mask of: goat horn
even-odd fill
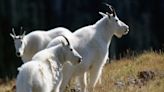
[[[106,7],[107,5],[111,11],[111,13],[114,15],[112,16],[116,16],[116,13],[114,8],[110,5],[106,3],[105,2]]]
[[[27,31],[23,31],[23,27],[21,25],[20,30],[22,31],[22,35],[25,36],[26,32]]]
[[[70,44],[70,43],[68,39],[68,38],[63,35],[62,35],[65,39],[67,42],[69,46]]]
[[[23,30],[23,27],[21,25],[20,30]]]
[[[22,34],[23,35],[24,34],[22,25],[20,28],[20,36]]]
[[[15,37],[16,35],[14,28],[12,28],[12,31],[13,33]]]
[[[25,30],[23,33],[23,36],[25,36],[26,32]]]

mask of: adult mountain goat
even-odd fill
[[[60,92],[59,90],[63,77],[61,70],[65,62],[69,62],[71,64],[79,64],[82,60],[82,58],[74,48],[70,45],[68,40],[64,37],[63,37],[61,41],[61,44],[59,44],[53,47],[42,50],[35,54],[30,62],[25,63],[18,69],[19,71],[16,81],[16,92]]]
[[[17,37],[14,31],[14,29],[12,29],[13,33],[12,35],[10,32],[10,35],[13,39],[15,44],[16,54],[19,57],[21,57],[24,63],[31,60],[34,54],[41,50],[45,49],[46,48],[48,43],[54,38],[61,35],[65,35],[69,33],[72,33],[67,29],[62,27],[59,27],[52,29],[48,31],[42,31],[40,30],[34,31],[26,35],[25,36],[25,32],[21,35],[17,35]]]
[[[77,30],[70,36],[68,38],[73,47],[78,51],[83,58],[83,62],[77,65],[75,69],[73,67],[72,71],[71,69],[63,69],[66,73],[69,72],[69,74],[73,74],[69,77],[64,75],[63,81],[61,87],[61,92],[63,92],[64,89],[72,76],[76,76],[81,79],[79,79],[81,87],[81,92],[87,92],[87,87],[89,88],[89,92],[91,92],[95,86],[101,74],[104,64],[105,64],[108,57],[108,52],[109,46],[113,36],[114,35],[120,38],[128,33],[129,29],[128,25],[127,25],[120,20],[119,19],[117,16],[115,11],[112,6],[111,6],[107,4],[105,5],[111,10],[105,13],[99,12],[103,17],[95,23],[95,24],[83,27]],[[87,85],[87,72],[90,73],[90,80],[88,86]],[[51,44],[55,44],[56,42],[52,40],[49,44],[48,46],[51,46]]]

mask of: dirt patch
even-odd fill
[[[138,86],[140,88],[148,83],[148,81],[155,79],[156,76],[158,76],[154,73],[156,72],[150,71],[140,71],[139,73],[138,71],[137,78],[133,77],[128,77],[127,80],[122,81],[118,81],[113,84],[120,88],[126,86],[131,86],[129,85]]]

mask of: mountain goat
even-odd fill
[[[61,92],[63,92],[71,77],[73,76],[77,76],[79,79],[81,87],[81,92],[87,92],[87,89],[91,92],[95,86],[97,82],[97,81],[101,75],[103,67],[107,60],[108,56],[108,51],[113,35],[118,36],[116,37],[121,38],[122,36],[127,34],[129,30],[129,27],[118,18],[115,11],[112,6],[111,6],[107,4],[105,5],[111,10],[105,13],[99,12],[103,17],[95,23],[95,24],[83,27],[77,30],[71,35],[67,37],[72,45],[80,54],[83,58],[83,62],[77,65],[75,69],[63,69],[63,71],[68,72],[73,75],[67,76],[65,78],[65,73],[63,73],[64,75],[63,81],[61,87]],[[90,79],[88,86],[87,85],[87,73],[91,74],[90,75],[88,79]],[[51,44],[55,44],[56,42],[52,40],[48,45],[49,46],[54,46]]]
[[[62,27],[59,27],[52,29],[48,31],[42,31],[40,30],[34,31],[26,35],[25,34],[25,30],[24,33],[21,35],[17,35],[17,37],[14,31],[14,29],[12,29],[13,35],[11,32],[10,35],[13,39],[15,44],[16,54],[19,57],[21,57],[24,63],[31,60],[34,54],[39,51],[45,49],[48,43],[54,38],[61,35],[65,35],[69,33],[72,33],[67,29]]]
[[[50,48],[45,49],[40,51],[34,55],[31,61],[23,64],[18,70],[19,70],[16,81],[16,92],[60,92],[59,90],[63,77],[61,70],[62,70],[63,64],[67,62],[73,64],[77,64],[81,63],[82,59],[82,58],[74,48],[69,44],[68,40],[64,37],[63,36],[63,42],[61,39],[61,44],[59,44]],[[64,41],[64,38],[65,39],[67,40]]]

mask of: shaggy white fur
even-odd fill
[[[93,92],[92,91],[101,75],[103,67],[107,60],[108,56],[108,51],[113,35],[115,35],[120,38],[122,36],[127,34],[129,30],[129,27],[119,19],[115,13],[114,11],[113,14],[108,14],[110,13],[105,14],[101,12],[99,12],[103,17],[95,23],[95,24],[83,27],[77,30],[71,35],[70,35],[67,37],[72,45],[80,54],[83,58],[83,62],[74,67],[73,66],[71,70],[69,66],[71,65],[68,65],[69,69],[63,69],[64,74],[63,79],[64,79],[61,86],[61,92],[63,92],[70,79],[73,76],[77,76],[79,79],[81,87],[81,92],[87,92],[87,88],[88,87],[89,88],[89,92]],[[59,42],[56,40],[52,40],[48,45],[48,46],[52,46]],[[90,75],[88,79],[90,79],[87,87],[87,85],[87,73],[91,74]],[[67,75],[69,71],[69,78]]]
[[[72,48],[68,41],[69,40],[62,41],[61,39],[61,43],[63,44],[59,44],[50,48],[45,49],[40,51],[34,55],[31,61],[23,64],[19,69],[19,74],[17,75],[16,84],[16,92],[59,92],[61,83],[63,79],[63,75],[62,70],[61,72],[64,63],[69,63],[73,65],[75,64],[79,64],[81,62],[82,58],[74,48]]]
[[[14,28],[13,30],[13,34],[10,33],[11,36],[14,40],[16,52],[16,55],[19,57],[21,57],[24,63],[31,60],[34,54],[41,50],[45,49],[46,48],[48,43],[54,38],[58,36],[70,34],[71,33],[68,29],[61,27],[57,27],[59,28],[55,28],[48,31],[44,31],[38,30],[32,32],[26,35],[25,34],[16,36],[15,31],[14,33]]]

